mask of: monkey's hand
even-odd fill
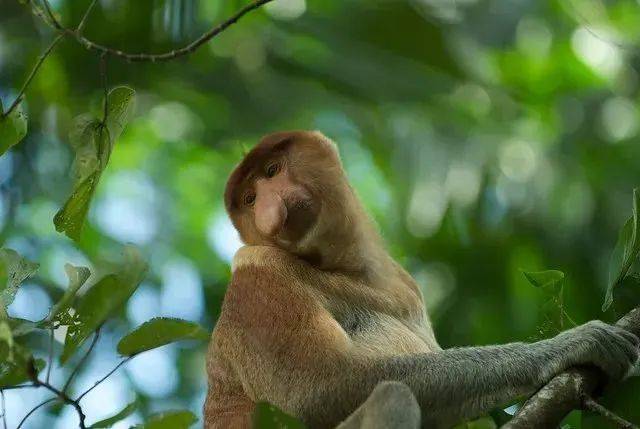
[[[560,351],[559,359],[553,359],[546,365],[541,374],[544,382],[558,373],[570,367],[580,365],[592,365],[602,370],[607,377],[609,382],[617,381],[626,377],[638,362],[639,356],[640,339],[635,335],[621,328],[596,320],[587,323],[564,332],[549,340],[555,350]]]

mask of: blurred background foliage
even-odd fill
[[[0,158],[0,242],[42,265],[39,274],[22,287],[8,313],[36,321],[65,290],[64,262],[98,268],[118,256],[124,242],[138,245],[150,264],[149,274],[119,317],[105,325],[97,351],[78,380],[79,388],[88,387],[116,363],[115,343],[127,331],[154,316],[175,316],[214,327],[229,275],[229,262],[240,243],[222,207],[222,192],[228,173],[260,136],[271,131],[300,128],[320,130],[338,143],[349,178],[378,224],[393,254],[420,282],[442,347],[540,338],[545,296],[526,281],[520,270],[560,269],[566,273],[564,307],[578,324],[594,317],[612,321],[625,310],[615,306],[605,314],[600,313],[610,255],[619,229],[630,214],[632,189],[640,183],[638,44],[640,40],[640,6],[636,0],[423,0],[335,1],[277,0],[248,16],[190,56],[172,62],[131,64],[115,59],[108,60],[108,85],[126,84],[138,91],[136,114],[117,143],[100,184],[79,244],[54,231],[52,218],[71,190],[69,130],[73,118],[89,110],[99,112],[102,93],[97,57],[71,40],[63,40],[41,69],[27,93],[25,109],[30,118],[27,138]],[[190,408],[200,416],[205,392],[205,344],[175,344],[140,355],[83,400],[86,414],[96,419],[113,414],[139,395],[144,406],[116,427],[127,427],[147,414],[169,408]],[[89,39],[129,51],[161,52],[183,45],[245,4],[236,0],[100,0],[84,30]],[[0,0],[0,96],[7,107],[53,33],[16,0]],[[6,391],[9,427],[14,427],[25,412],[45,396],[38,390]],[[78,421],[70,406],[33,415],[30,427],[70,428]],[[68,27],[80,21],[89,0],[58,0],[50,2]],[[46,354],[47,337],[35,337],[31,346]],[[56,332],[57,349],[65,333]]]

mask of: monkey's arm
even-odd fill
[[[450,349],[439,352],[392,357],[370,357],[357,352],[351,339],[323,307],[319,298],[286,274],[272,268],[244,267],[235,272],[227,296],[220,324],[228,324],[224,335],[230,342],[225,349],[246,392],[253,401],[268,401],[303,419],[314,428],[335,425],[356,409],[382,380],[400,381],[411,387],[422,409],[423,418],[435,426],[446,426],[459,420],[477,415],[519,395],[531,392],[562,370],[578,364],[595,364],[613,378],[621,377],[637,357],[638,337],[601,322],[593,322],[566,332],[554,338],[531,344],[521,343],[493,346]]]

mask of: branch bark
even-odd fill
[[[153,54],[147,53],[132,53],[99,44],[81,35],[80,31],[84,23],[75,30],[64,27],[55,17],[51,12],[49,15],[54,27],[62,34],[65,34],[70,36],[87,49],[112,56],[124,59],[131,62],[155,62],[172,60],[179,57],[187,55],[194,52],[200,47],[238,21],[245,15],[250,12],[274,0],[254,0],[239,10],[226,20],[215,26],[187,45],[181,48],[166,52]],[[48,7],[48,0],[43,1]],[[82,20],[86,22],[86,15]],[[47,7],[48,12],[51,9]]]
[[[527,400],[523,406],[517,412],[512,420],[503,426],[504,429],[522,429],[534,427],[539,428],[556,428],[570,411],[583,407],[583,398],[591,397],[601,381],[601,375],[596,369],[588,368],[575,368],[558,375]],[[639,336],[640,336],[640,307],[636,307],[615,324]]]

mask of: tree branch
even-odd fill
[[[133,356],[129,357],[128,357],[120,362],[110,371],[104,376],[96,382],[95,381],[94,385],[84,392],[78,396],[77,400],[78,402],[85,396],[99,385],[115,372],[123,365],[130,360]]]
[[[583,405],[583,398],[591,397],[601,380],[601,374],[594,368],[573,368],[555,377],[527,400],[523,406],[517,412],[512,420],[502,427],[508,429],[522,429],[534,427],[541,428],[554,428],[558,426],[567,414]],[[618,321],[616,325],[640,336],[640,307],[637,307]]]
[[[6,111],[2,115],[3,118],[9,115],[18,105],[21,101],[27,88],[35,76],[40,67],[43,63],[47,57],[62,38],[66,36],[66,32],[62,32],[57,35],[45,50],[40,56],[34,67],[31,71],[28,77],[14,101]]]
[[[77,413],[79,418],[79,429],[86,429],[85,419],[86,417],[79,403],[79,400],[75,400],[69,397],[66,393],[62,391],[57,389],[50,384],[35,378],[34,384],[45,388],[56,394],[58,398],[67,404],[73,406]]]
[[[53,397],[46,400],[40,403],[33,408],[25,415],[16,428],[17,429],[19,429],[23,427],[23,425],[30,416],[36,411],[40,408],[58,399],[57,397]]]
[[[622,429],[639,429],[637,426],[619,416],[600,404],[590,397],[585,397],[583,401],[584,408],[597,413],[609,420],[613,423],[618,427]]]
[[[53,21],[53,24],[61,34],[66,34],[71,36],[79,43],[87,49],[117,57],[133,62],[149,62],[166,61],[190,54],[235,23],[245,15],[250,12],[274,0],[255,0],[250,3],[239,10],[233,15],[223,22],[215,26],[187,45],[181,48],[167,52],[154,54],[144,53],[133,53],[127,52],[96,43],[81,35],[80,31],[67,28],[62,26],[51,13],[50,17]],[[43,0],[49,11],[48,0]],[[78,30],[82,30],[82,26],[79,26]]]
[[[100,326],[97,330],[89,347],[76,366],[73,370],[63,387],[61,392],[66,392],[72,381],[75,376],[88,358],[95,346],[99,338],[100,332]]]

